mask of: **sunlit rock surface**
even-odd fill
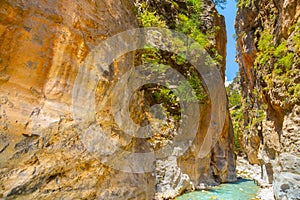
[[[114,1],[94,0],[75,1],[71,0],[24,1],[20,0],[2,0],[0,4],[0,198],[13,199],[148,199],[167,197],[174,197],[186,190],[190,190],[205,185],[215,185],[224,182],[236,180],[233,147],[233,135],[231,122],[227,112],[224,126],[217,144],[205,158],[196,158],[199,152],[190,150],[183,156],[179,158],[176,151],[166,159],[156,160],[154,171],[145,173],[130,173],[117,170],[102,164],[101,159],[90,153],[81,138],[84,133],[96,133],[100,131],[94,126],[99,124],[108,137],[107,141],[98,138],[101,144],[96,147],[105,155],[111,155],[113,144],[120,144],[125,150],[137,152],[147,152],[153,147],[142,139],[133,139],[119,128],[113,118],[110,100],[119,95],[112,92],[113,87],[121,76],[135,65],[134,52],[121,56],[110,65],[102,68],[102,75],[96,89],[95,103],[97,110],[94,120],[83,126],[74,117],[72,107],[74,100],[81,98],[74,90],[75,81],[81,87],[88,89],[90,82],[84,79],[78,79],[79,72],[88,71],[90,67],[87,59],[92,51],[103,41],[113,35],[138,26],[136,20],[134,2],[129,0]],[[205,0],[205,13],[200,17],[203,21],[203,27],[208,29],[215,25],[220,26],[220,30],[212,40],[212,46],[216,46],[223,59],[219,70],[223,76],[225,68],[226,36],[224,18],[219,16],[212,2]],[[203,134],[207,129],[211,112],[209,103],[201,109],[200,127],[194,144],[196,151],[203,140]],[[133,109],[143,105],[137,97],[132,106],[133,119],[144,117],[143,109]],[[168,122],[170,127],[163,134],[175,131],[172,122]],[[90,109],[88,102],[81,102],[81,107]],[[118,156],[111,161],[118,163]],[[138,163],[138,167],[143,168],[143,163]]]
[[[274,192],[276,199],[300,199],[299,180],[299,168],[298,168],[300,152],[299,145],[300,138],[299,109],[299,94],[298,90],[300,74],[299,61],[299,39],[295,39],[299,36],[300,14],[300,5],[299,1],[291,0],[284,0],[280,1],[250,1],[239,8],[236,20],[237,44],[238,53],[237,58],[240,68],[242,90],[242,94],[244,99],[244,122],[243,143],[248,160],[252,164],[261,164],[262,179],[269,183],[273,183]],[[285,58],[289,56],[289,62],[281,63],[281,59]],[[262,56],[266,56],[266,61],[263,60]],[[277,52],[281,52],[280,56]]]

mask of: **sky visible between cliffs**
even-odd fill
[[[237,9],[237,2],[234,0],[227,0],[226,7],[222,9],[217,6],[217,11],[225,17],[226,24],[227,38],[227,48],[226,69],[226,77],[227,79],[225,85],[228,85],[233,80],[236,75],[238,71],[238,64],[233,60],[235,60],[236,52],[236,42],[233,36],[235,34],[234,25]]]

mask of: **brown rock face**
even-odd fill
[[[276,199],[299,199],[299,171],[295,170],[300,155],[299,146],[300,139],[299,134],[300,127],[298,122],[299,112],[299,77],[300,66],[299,59],[300,54],[299,49],[300,2],[292,0],[281,1],[250,1],[248,5],[240,6],[237,15],[235,28],[238,36],[237,41],[237,49],[238,53],[237,57],[240,69],[243,99],[245,109],[244,114],[244,127],[243,140],[250,163],[255,164],[260,164],[262,167],[262,178],[266,181],[273,184],[274,192]],[[293,166],[289,169],[288,165]]]
[[[117,3],[113,2],[92,1],[73,4],[71,1],[47,1],[43,2],[33,1],[29,1],[25,3],[21,1],[1,1],[1,59],[1,94],[7,98],[12,104],[13,109],[6,112],[8,121],[14,125],[19,124],[22,126],[28,122],[31,114],[38,112],[47,116],[46,123],[58,121],[61,114],[65,114],[69,112],[68,107],[70,104],[73,86],[79,65],[83,62],[90,50],[101,41],[109,36],[120,32],[132,27],[136,27],[135,18],[131,11],[133,9],[131,3],[127,1]],[[43,121],[39,114],[39,124]],[[110,27],[113,23],[114,27]]]
[[[134,52],[130,52],[115,59],[112,64],[103,66],[93,66],[98,45],[107,38],[123,31],[137,27],[134,2],[129,0],[114,1],[94,0],[73,1],[69,0],[24,1],[18,0],[2,0],[0,4],[0,198],[15,199],[134,199],[150,199],[162,197],[167,198],[178,195],[186,190],[190,190],[201,185],[212,185],[235,180],[235,166],[233,148],[233,133],[230,118],[227,111],[225,122],[218,141],[209,155],[200,159],[197,151],[189,150],[182,156],[177,155],[175,150],[168,158],[155,160],[153,172],[131,173],[117,170],[103,164],[107,156],[111,163],[119,163],[119,157],[111,158],[118,149],[114,149],[114,144],[121,144],[123,151],[148,152],[152,146],[143,139],[134,139],[121,130],[113,118],[114,109],[110,101],[121,95],[113,89],[121,76],[134,67],[136,63]],[[205,11],[201,17],[204,23],[203,27],[208,31],[214,26],[220,26],[220,30],[211,38],[211,47],[215,47],[223,58],[219,66],[222,76],[225,70],[226,38],[224,18],[219,16],[212,2],[206,1]],[[75,101],[80,103],[80,111],[91,110],[92,106],[88,101],[80,102],[81,97],[88,99],[90,93],[83,93],[91,88],[94,79],[85,79],[86,77],[99,79],[93,97],[97,110],[92,121],[88,120],[82,127],[78,122],[86,119],[75,119],[73,107]],[[210,103],[201,109],[201,126],[197,132],[196,141],[192,144],[198,149],[203,139],[203,131],[207,131],[211,110]],[[131,110],[132,119],[138,121],[146,116],[139,107],[146,107],[140,98],[127,96],[123,101],[133,98]],[[101,142],[95,146],[104,156],[100,159],[92,155],[83,140],[93,143]],[[88,134],[96,134],[103,131],[106,137],[94,139],[88,138]],[[170,127],[160,134],[167,134],[174,130],[172,122],[168,122]],[[95,67],[102,72],[101,76],[94,77],[93,71]],[[143,161],[134,167],[143,169]],[[108,46],[106,51],[117,48]],[[96,125],[101,125],[101,131],[97,130]],[[86,118],[90,119],[87,111]]]

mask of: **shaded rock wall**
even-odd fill
[[[205,184],[218,184],[222,182],[235,181],[235,169],[233,149],[233,134],[229,114],[226,115],[226,121],[220,138],[212,153],[203,159],[197,158],[198,152],[188,152],[184,157],[179,159],[175,153],[168,159],[157,162],[157,172],[136,174],[123,172],[109,168],[88,152],[85,145],[80,138],[86,130],[96,133],[95,124],[100,124],[109,137],[109,141],[102,140],[103,149],[108,148],[105,144],[112,142],[124,144],[124,149],[143,152],[148,151],[150,147],[142,145],[144,141],[133,140],[120,129],[113,119],[111,106],[108,102],[119,94],[113,94],[111,90],[119,78],[135,64],[134,53],[129,53],[114,61],[111,65],[103,67],[103,74],[97,87],[97,93],[95,100],[98,109],[95,121],[88,124],[87,129],[83,129],[73,117],[72,110],[72,100],[82,98],[78,96],[73,96],[74,83],[80,70],[89,70],[89,63],[86,59],[92,50],[102,41],[115,34],[131,28],[137,27],[136,17],[134,11],[134,2],[125,0],[119,1],[71,1],[67,0],[59,1],[14,1],[6,0],[0,2],[0,108],[0,196],[9,199],[63,198],[72,199],[78,198],[93,199],[153,199],[156,192],[161,192],[163,197],[175,196],[186,190]],[[216,46],[223,58],[220,69],[223,74],[225,69],[226,36],[224,20],[217,12],[213,4],[207,0],[204,14],[200,17],[204,23],[203,27],[209,29],[215,25],[220,26],[220,30],[212,39],[212,46]],[[204,114],[201,121],[204,131],[209,119]],[[89,82],[85,80],[79,80],[79,86],[89,88]],[[162,176],[169,186],[159,185],[158,176]],[[196,145],[201,143],[201,129],[197,137]],[[209,104],[202,112],[209,114]],[[82,102],[82,107],[89,108],[87,102]],[[162,173],[170,169],[175,169],[167,174]],[[135,116],[142,116],[137,111]]]
[[[299,118],[299,74],[300,69],[299,56],[299,19],[300,2],[296,0],[279,0],[277,1],[239,1],[240,6],[238,10],[235,27],[237,35],[237,58],[240,68],[244,113],[244,124],[243,143],[249,162],[253,164],[260,164],[262,168],[262,178],[266,181],[273,184],[276,199],[299,199],[299,171],[297,171],[297,165],[299,157],[299,133],[300,129]]]

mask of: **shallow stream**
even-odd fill
[[[258,191],[259,187],[255,184],[253,180],[245,179],[240,179],[236,182],[234,183],[230,183],[219,185],[221,186],[214,187],[208,190],[197,191],[185,194],[175,199],[178,200],[213,200],[211,199],[220,200],[252,200],[256,199],[256,194]]]

